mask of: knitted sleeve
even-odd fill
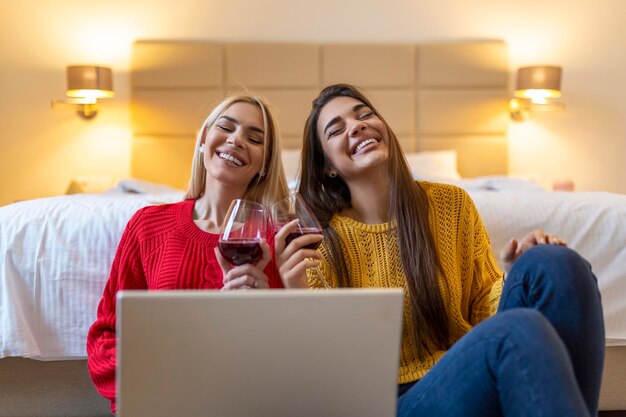
[[[116,292],[123,289],[145,289],[147,285],[141,262],[138,232],[141,222],[142,209],[131,218],[127,225],[120,241],[102,297],[98,307],[96,320],[89,330],[87,340],[88,369],[93,382],[100,394],[111,401],[111,410],[116,413],[116,392],[115,379],[116,357]]]
[[[474,275],[473,279],[475,291],[473,291],[471,303],[471,311],[470,318],[473,326],[493,314],[498,303],[501,290],[502,273],[500,270],[492,249],[490,240],[481,218],[473,202],[467,193],[465,193],[467,201],[467,215],[471,216],[473,224],[473,238],[474,264],[472,270]]]

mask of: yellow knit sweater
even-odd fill
[[[469,195],[458,187],[436,183],[420,182],[428,197],[429,211],[428,220],[447,281],[448,292],[444,290],[443,276],[439,277],[443,300],[447,310],[451,328],[451,343],[455,342],[475,325],[495,312],[502,287],[502,275],[493,254],[488,236],[478,213]],[[350,287],[398,287],[407,289],[407,283],[401,264],[394,223],[390,234],[388,224],[364,224],[347,217],[336,215],[329,221],[342,240],[342,248],[349,274]],[[413,333],[408,291],[405,291],[402,346],[399,376],[399,383],[411,382],[421,378],[445,352],[437,350],[420,361]],[[323,244],[320,249],[325,260],[320,267],[329,284],[334,287],[338,287],[338,280],[329,267],[330,256]],[[310,274],[309,279],[311,287],[321,287],[320,283],[315,274]]]

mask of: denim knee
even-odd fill
[[[523,365],[532,374],[552,367],[552,363],[560,362],[569,357],[566,347],[551,323],[537,310],[526,308],[510,309],[497,314],[490,320],[499,321],[494,330],[501,333],[502,339],[496,351],[491,351],[497,355],[491,358],[502,363],[513,360]]]
[[[541,275],[545,278],[555,278],[555,284],[563,284],[569,287],[578,287],[584,291],[588,291],[590,288],[597,287],[597,281],[591,270],[591,265],[581,256],[575,251],[567,247],[552,245],[537,245],[523,253],[517,260],[514,265],[510,275],[520,273],[523,275],[529,274],[534,275]]]
[[[492,318],[499,321],[498,327],[498,331],[504,331],[504,339],[516,347],[522,347],[527,352],[534,350],[534,349],[545,350],[546,346],[554,342],[559,343],[559,339],[550,322],[537,310],[528,308],[517,308],[498,313]]]

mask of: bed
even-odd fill
[[[0,251],[2,255],[0,278],[0,416],[110,416],[109,402],[100,397],[92,384],[87,371],[85,345],[87,330],[95,318],[95,313],[122,230],[134,212],[143,206],[182,200],[182,192],[168,187],[151,184],[138,180],[120,181],[116,189],[100,194],[79,194],[19,202],[0,208]]]
[[[284,144],[283,156],[289,176],[295,178],[302,127],[311,101],[322,86],[341,80],[362,86],[388,118],[408,156],[416,178],[454,183],[465,188],[475,201],[497,251],[509,238],[539,227],[561,235],[593,264],[603,297],[607,339],[607,358],[601,398],[601,410],[626,410],[626,230],[626,196],[608,193],[550,192],[530,181],[507,177],[507,143],[508,53],[505,43],[495,40],[418,44],[372,44],[254,43],[138,41],[133,46],[131,81],[131,112],[134,135],[131,158],[131,175],[137,179],[121,182],[115,190],[97,195],[83,194],[25,201],[0,208],[0,345],[0,416],[26,415],[109,416],[108,403],[96,394],[86,370],[84,340],[96,310],[119,237],[130,216],[142,206],[180,200],[188,173],[196,130],[210,109],[224,94],[245,88],[267,97],[277,110]],[[380,62],[368,62],[368,68],[355,73],[365,55],[374,51],[385,59]]]

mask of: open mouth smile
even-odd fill
[[[218,152],[217,154],[219,158],[223,159],[224,160],[232,162],[238,166],[243,166],[244,164],[241,160],[234,156],[230,154],[223,152]]]
[[[378,143],[378,140],[373,138],[369,138],[364,140],[359,143],[358,144],[353,152],[353,154],[356,154],[365,147],[369,145],[374,143]]]

